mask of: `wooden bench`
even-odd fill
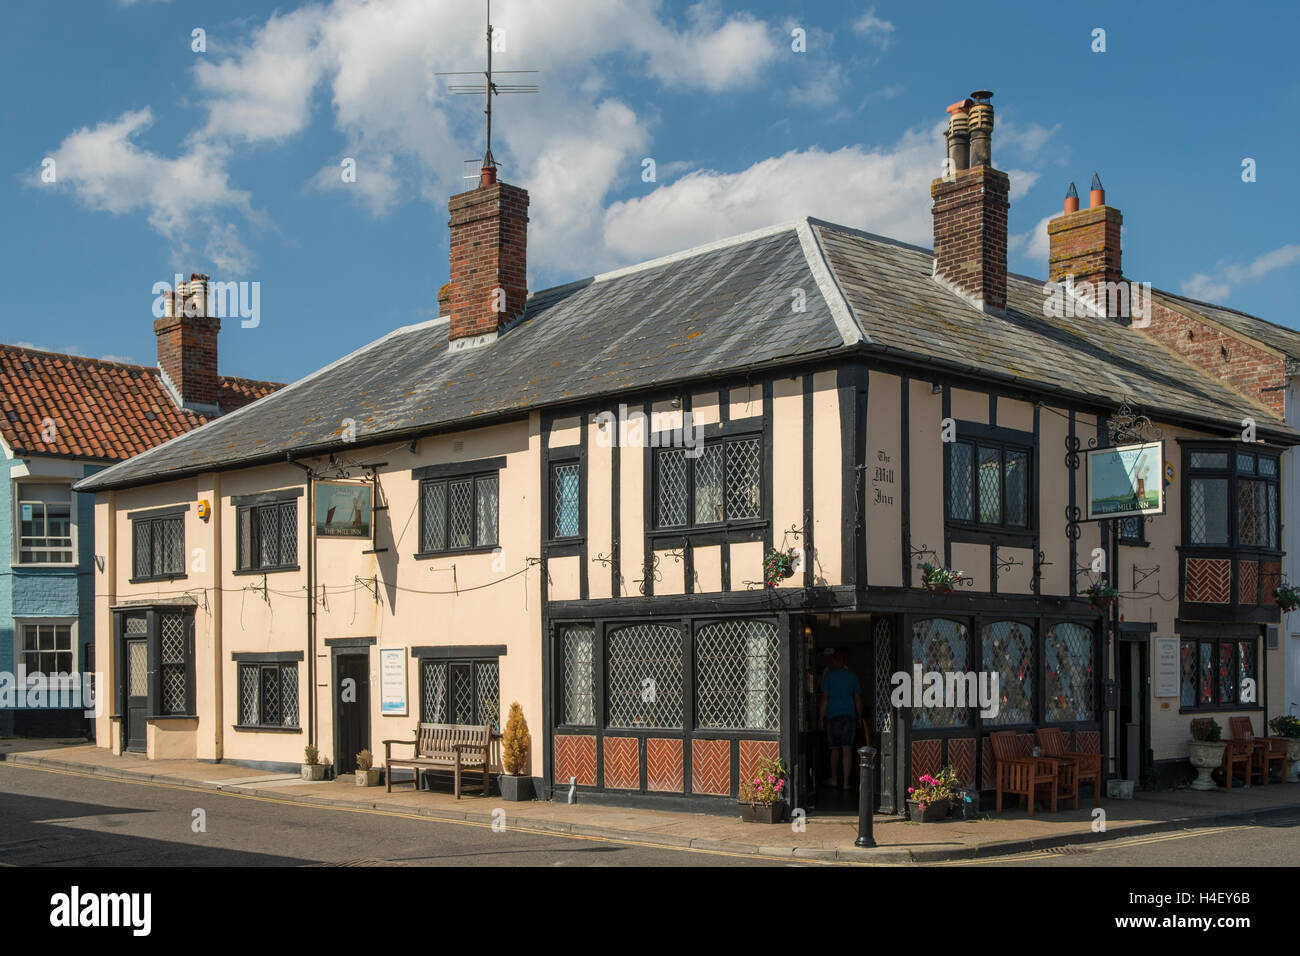
[[[474,725],[419,723],[415,740],[384,740],[386,789],[391,793],[393,768],[413,769],[415,788],[419,790],[419,775],[421,770],[437,769],[454,771],[454,794],[458,800],[462,791],[461,776],[463,769],[478,769],[482,775],[482,782],[477,788],[481,796],[487,796],[489,787],[489,752],[492,736],[491,725]],[[413,746],[415,752],[411,758],[394,758],[391,754],[391,745]]]
[[[1033,816],[1037,791],[1044,788],[1049,792],[1051,812],[1057,812],[1058,789],[1063,777],[1068,787],[1078,787],[1073,778],[1073,766],[1056,759],[1044,757],[1021,756],[1015,733],[1010,731],[995,731],[989,735],[995,758],[996,792],[996,811],[1001,812],[1004,793],[1026,797],[1028,816]]]

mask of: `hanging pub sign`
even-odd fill
[[[1157,441],[1090,450],[1086,454],[1086,520],[1122,518],[1137,515],[1161,514],[1165,511],[1163,443]]]
[[[353,538],[370,540],[371,536],[372,506],[372,485],[368,482],[330,481],[318,481],[315,485],[315,501],[314,510],[317,537]]]

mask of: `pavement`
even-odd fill
[[[0,740],[0,760],[19,765],[254,796],[308,806],[349,808],[450,821],[496,823],[504,810],[506,826],[513,830],[574,835],[643,845],[704,850],[798,860],[900,864],[984,858],[1158,832],[1259,821],[1273,815],[1293,814],[1300,805],[1300,784],[1277,784],[1208,791],[1183,790],[1136,793],[1133,800],[1103,800],[1099,818],[1085,797],[1078,810],[1036,811],[1032,819],[1019,807],[969,821],[949,820],[921,825],[878,813],[873,819],[874,848],[856,848],[857,816],[811,814],[799,824],[763,825],[715,814],[615,807],[579,802],[573,805],[554,801],[503,802],[498,796],[467,795],[458,800],[448,791],[414,791],[406,782],[389,794],[383,787],[359,788],[350,774],[333,781],[307,782],[294,775],[192,760],[150,760],[140,755],[118,755],[84,742],[16,739]]]

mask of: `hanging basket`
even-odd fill
[[[949,568],[928,563],[924,563],[919,567],[922,574],[922,585],[928,592],[936,594],[950,594],[953,590],[964,578],[963,572],[953,570]]]
[[[780,581],[793,576],[797,558],[793,549],[781,550],[773,549],[768,551],[764,558],[764,583],[767,588],[775,588]]]
[[[1087,591],[1090,605],[1104,613],[1113,604],[1119,599],[1119,591],[1105,583],[1099,582],[1090,587]]]
[[[1300,589],[1289,585],[1278,586],[1274,591],[1273,595],[1281,611],[1286,613],[1300,608]]]

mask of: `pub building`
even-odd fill
[[[951,764],[966,783],[993,788],[990,731],[1062,727],[1072,749],[1100,753],[1107,779],[1187,779],[1189,723],[1197,715],[1249,715],[1258,734],[1284,706],[1275,589],[1281,581],[1281,455],[1298,440],[1269,386],[1189,361],[1170,343],[1189,320],[1216,322],[1210,308],[1152,289],[1121,302],[1120,216],[1096,181],[1086,209],[1072,195],[1051,227],[1050,285],[1006,270],[1009,177],[992,163],[993,94],[983,90],[950,106],[945,175],[932,182],[934,250],[809,217],[539,292],[526,290],[528,195],[485,163],[478,187],[450,199],[450,272],[437,319],[399,329],[252,405],[80,482],[95,498],[95,534],[108,559],[97,579],[96,660],[107,662],[112,699],[96,727],[104,748],[288,769],[314,744],[339,775],[354,770],[356,750],[414,735],[418,721],[499,725],[517,700],[533,733],[530,773],[542,798],[577,787],[578,799],[729,812],[761,756],[780,756],[789,772],[791,804],[817,813],[843,809],[855,795],[829,792],[817,697],[830,648],[845,657],[863,689],[856,740],[879,748],[878,807],[897,813],[915,777]],[[998,673],[997,714],[972,706],[891,707],[891,675]],[[210,556],[202,570],[152,554],[156,521]],[[347,535],[323,519],[324,502],[348,501]],[[1100,610],[1094,585],[1116,589],[1119,599]]]

